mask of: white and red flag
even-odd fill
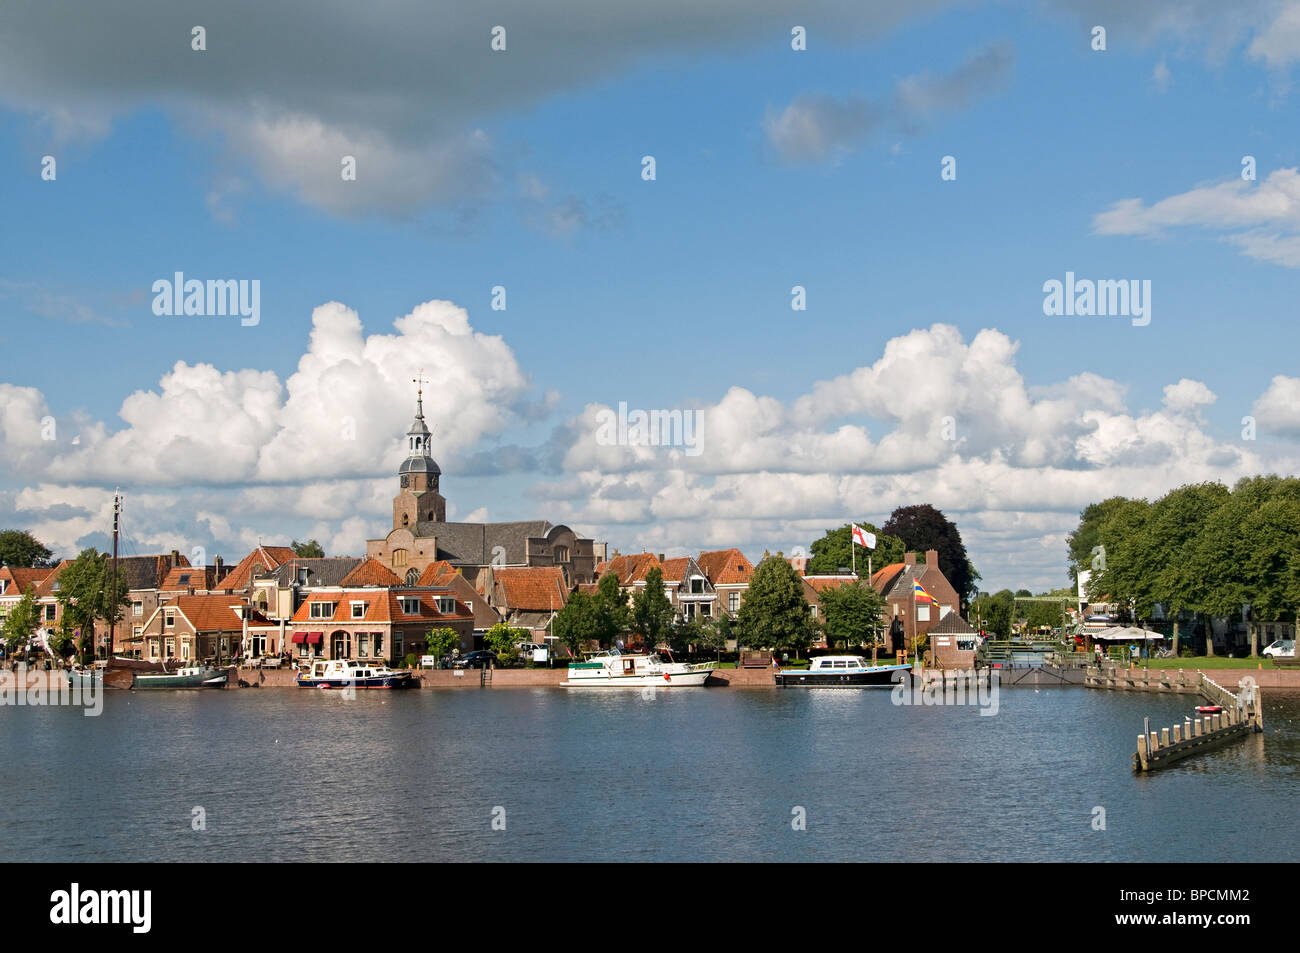
[[[869,549],[874,549],[876,546],[876,535],[853,523],[852,528],[852,541]]]

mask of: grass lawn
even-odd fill
[[[1263,670],[1275,668],[1271,659],[1208,657],[1199,657],[1162,659],[1158,658],[1137,660],[1134,667],[1193,669],[1256,669],[1262,666]]]

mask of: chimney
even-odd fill
[[[220,581],[224,574],[224,565],[222,557],[218,555],[213,559],[214,579],[214,583]]]
[[[178,550],[173,549],[170,554],[170,568],[174,569],[178,567],[180,563],[180,555]]]
[[[663,553],[659,553],[657,557],[659,562],[661,562],[661,563],[665,561],[665,556]]]
[[[916,552],[906,552],[904,558],[904,566],[911,566],[916,564]]]
[[[926,566],[938,570],[938,555],[937,550],[930,549],[926,551]]]

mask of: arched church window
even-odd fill
[[[408,551],[404,549],[398,549],[393,551],[392,556],[392,563],[394,567],[403,567],[407,565],[408,557]]]
[[[418,584],[420,575],[418,571],[413,568],[406,573],[406,582],[408,586],[414,586]]]

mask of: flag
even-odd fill
[[[876,545],[876,535],[853,523],[852,528],[852,541],[867,548],[875,550]]]
[[[914,597],[917,601],[926,603],[932,605],[936,604],[936,601],[918,581],[914,580],[914,587],[913,591]]]

